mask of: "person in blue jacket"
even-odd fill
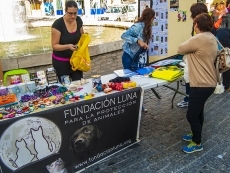
[[[155,15],[155,11],[151,8],[147,8],[145,9],[144,9],[141,16],[136,23],[135,23],[125,32],[121,35],[121,37],[125,42],[123,46],[122,64],[124,69],[131,69],[131,66],[134,56],[140,52],[141,53],[140,49],[142,48],[146,50],[149,48],[148,44],[152,36],[152,25]],[[146,112],[148,110],[143,107],[142,106],[142,111]]]
[[[122,57],[122,62],[124,69],[131,69],[131,66],[132,60],[141,47],[147,50],[148,48],[148,44],[151,38],[152,34],[152,24],[155,16],[155,12],[154,10],[150,8],[145,8],[147,9],[144,9],[141,16],[136,23],[135,23],[125,32],[121,35],[121,37],[125,42],[123,46],[123,52],[124,50]]]

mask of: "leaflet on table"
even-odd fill
[[[154,71],[154,68],[149,66],[150,67],[146,67],[136,70],[136,72],[140,75],[147,75]]]
[[[163,56],[167,55],[168,51],[168,1],[166,0],[153,0],[153,8],[155,11],[155,18],[153,22],[152,31],[152,39],[150,40],[149,49],[149,55],[152,56]]]
[[[128,69],[121,69],[119,70],[115,70],[114,73],[119,77],[130,77],[136,75],[137,75],[137,73],[132,71]]]
[[[162,60],[157,62],[150,65],[152,67],[159,67],[169,65],[177,64],[181,62],[183,60],[173,59],[165,59],[167,60]]]

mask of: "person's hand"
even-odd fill
[[[69,46],[69,49],[73,51],[77,49],[75,45],[71,44],[67,45]]]
[[[148,49],[148,45],[144,42],[140,40],[138,40],[138,43],[142,48],[147,49]]]
[[[226,15],[226,13],[224,9],[219,15],[218,19],[219,19]]]

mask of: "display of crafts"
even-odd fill
[[[44,110],[46,108],[52,107],[56,105],[60,105],[77,101],[82,100],[90,99],[94,97],[96,93],[101,92],[108,93],[112,91],[120,91],[124,89],[133,88],[131,87],[136,87],[136,82],[132,81],[127,77],[117,77],[112,79],[106,84],[101,84],[101,80],[95,85],[90,93],[85,92],[84,94],[79,94],[81,90],[84,91],[84,85],[89,83],[89,81],[84,79],[77,81],[72,81],[70,85],[55,84],[43,86],[37,86],[32,93],[32,88],[30,88],[25,84],[21,84],[15,91],[15,95],[19,94],[21,90],[26,90],[27,87],[28,92],[24,95],[20,94],[20,97],[17,102],[14,102],[14,104],[1,105],[0,112],[0,119],[12,118],[16,116],[20,116],[32,113],[31,112]],[[7,89],[13,88],[11,84]],[[26,88],[20,89],[21,86]],[[2,94],[0,97],[4,96]]]
[[[99,83],[94,87],[94,91],[95,90],[99,92],[104,91],[104,93],[106,93],[110,92],[114,90],[118,91],[122,91],[124,89],[133,88],[131,87],[136,87],[136,85],[137,85],[135,81],[130,81],[130,78],[128,77],[117,77],[109,81],[109,83],[105,84]]]

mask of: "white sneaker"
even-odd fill
[[[185,102],[184,100],[178,103],[177,104],[178,107],[183,108],[184,107],[188,107],[188,102]]]

